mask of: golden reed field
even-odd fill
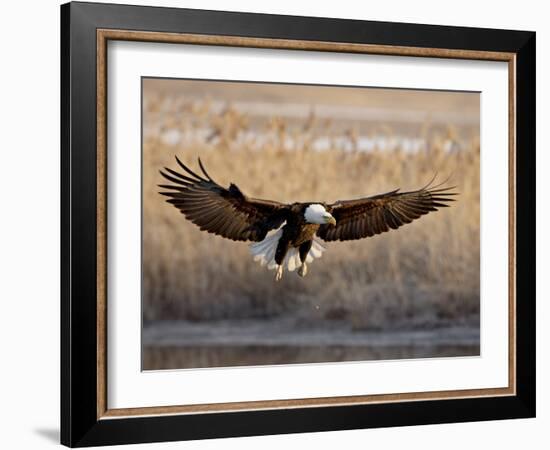
[[[373,103],[367,103],[364,116],[356,93],[341,95],[334,88],[304,93],[301,99],[282,87],[255,91],[253,83],[230,87],[223,82],[209,90],[208,83],[181,82],[172,90],[169,80],[143,81],[143,312],[145,325],[162,320],[183,320],[196,323],[225,320],[267,320],[290,316],[302,323],[347,323],[351,330],[386,331],[408,329],[432,329],[451,326],[479,326],[479,193],[479,126],[475,123],[476,98],[450,97],[448,107],[443,94],[415,95],[384,90],[373,90]],[[333,201],[371,195],[395,189],[414,190],[428,183],[437,172],[439,182],[450,176],[449,185],[457,185],[458,199],[451,207],[432,213],[397,230],[363,240],[329,243],[322,258],[313,262],[305,279],[286,271],[281,282],[275,283],[273,273],[252,260],[247,243],[235,242],[202,232],[159,195],[157,185],[163,182],[158,170],[166,166],[177,169],[174,154],[195,170],[199,155],[211,176],[222,186],[234,182],[249,196],[282,201]],[[423,110],[423,100],[428,110],[431,97],[436,108],[432,114],[411,114]],[[462,121],[461,111],[474,112],[474,121]],[[330,118],[330,108],[338,105],[338,117]],[[296,104],[286,117],[284,104]],[[314,99],[324,105],[317,116]],[[311,113],[299,115],[305,104]],[[437,115],[450,117],[448,124]]]

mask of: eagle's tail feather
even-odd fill
[[[270,270],[276,269],[277,265],[275,258],[275,254],[279,240],[282,235],[282,228],[267,236],[263,241],[254,243],[250,245],[250,251],[253,257],[254,261],[258,261],[262,266],[266,266]],[[301,262],[299,254],[299,249],[293,247],[288,250],[282,265],[289,271],[293,271],[301,266]],[[314,237],[311,248],[306,259],[306,263],[311,263],[316,258],[320,258],[326,249],[319,238]]]
[[[308,255],[308,260],[310,256],[311,257],[311,261],[307,260],[306,262],[310,262],[315,258],[320,258],[326,249],[321,240],[316,237],[314,237],[312,244],[312,246]]]

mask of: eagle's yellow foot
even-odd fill
[[[298,271],[298,275],[302,276],[300,277],[305,277],[308,271],[306,263],[305,262],[299,267]]]
[[[282,279],[283,273],[283,265],[278,265],[277,268],[275,276],[275,281],[279,281]]]

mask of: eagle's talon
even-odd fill
[[[305,277],[308,271],[306,263],[304,261],[297,272],[299,276],[304,277]]]
[[[275,276],[275,281],[279,281],[282,279],[283,273],[283,266],[278,264],[277,269]]]

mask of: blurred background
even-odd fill
[[[143,79],[143,304],[142,363],[143,370],[255,365],[479,355],[479,113],[479,93],[473,93],[161,79]],[[275,283],[273,273],[252,260],[247,243],[238,243],[200,231],[159,195],[160,169],[166,166],[176,169],[175,154],[192,168],[198,168],[196,160],[200,156],[211,176],[220,184],[236,183],[246,195],[285,202],[326,201],[363,197],[395,189],[418,189],[438,173],[440,182],[452,174],[451,182],[461,194],[453,207],[433,213],[395,231],[358,241],[329,243],[322,258],[313,262],[305,279],[286,271],[281,282]]]

